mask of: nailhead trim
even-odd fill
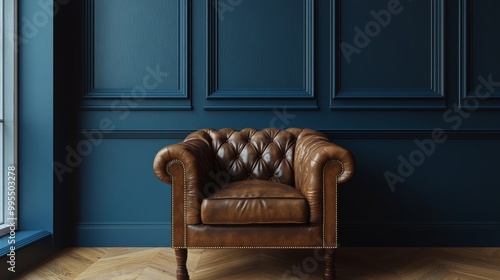
[[[176,209],[174,204],[175,202],[174,196],[175,192],[175,176],[174,176],[168,171],[168,167],[174,162],[176,162],[180,163],[183,167],[183,186],[186,186],[186,171],[185,164],[181,161],[177,159],[172,159],[167,165],[167,173],[171,176],[172,186],[172,225],[174,222],[174,215],[175,209]],[[183,218],[184,228],[184,247],[188,246],[187,245],[187,233],[186,235],[187,229],[187,210],[187,205],[186,207],[187,201],[187,195],[185,191],[184,193],[184,207],[183,212],[184,220]],[[174,235],[175,229],[174,231],[175,226],[172,226],[172,247],[174,243]],[[178,247],[174,247],[172,248],[176,248]]]
[[[337,246],[329,246],[327,247],[323,246],[319,247],[315,246],[309,247],[252,247],[254,246],[248,247],[232,247],[234,246],[226,247],[196,247],[187,246],[183,247],[173,247],[171,248],[178,249],[336,249],[339,247]]]
[[[337,209],[338,201],[337,197],[338,185],[338,179],[344,172],[344,166],[342,162],[338,160],[330,160],[324,165],[323,170],[322,182],[323,186],[323,213],[322,218],[323,220],[322,225],[323,229],[322,235],[323,245],[325,245],[325,172],[326,168],[330,162],[338,162],[341,167],[341,173],[336,176],[336,182],[335,187],[336,191],[335,200],[335,214],[336,218],[335,231],[335,243],[338,244],[338,213]],[[323,248],[327,248],[329,247],[325,247]]]
[[[333,247],[329,246],[325,246],[325,172],[326,168],[330,162],[337,162],[341,167],[341,173],[336,176],[336,182],[335,186],[336,190],[335,201],[335,214],[336,218],[335,231],[335,243],[338,244],[338,213],[337,208],[338,204],[337,193],[338,179],[344,172],[344,166],[342,162],[338,160],[329,160],[323,168],[322,184],[323,186],[323,213],[322,217],[323,221],[322,226],[322,233],[323,247],[187,247],[187,205],[187,199],[186,192],[184,192],[184,234],[184,247],[175,247],[172,245],[172,249],[173,248],[207,249],[257,249],[309,249],[320,248],[331,249],[335,249],[339,246],[337,245]],[[174,201],[175,177],[168,170],[168,166],[174,162],[179,162],[183,167],[183,185],[186,186],[186,171],[185,164],[181,161],[177,159],[172,159],[167,165],[167,172],[172,178],[172,221],[174,221],[174,216],[175,208]],[[172,228],[172,244],[174,243],[174,231],[175,233],[174,226]]]

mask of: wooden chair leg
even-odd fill
[[[335,249],[326,249],[325,252],[325,267],[324,280],[332,280],[336,279],[335,270],[335,263],[334,265],[335,259]]]
[[[175,249],[176,260],[177,264],[177,270],[176,272],[177,276],[177,280],[189,280],[189,276],[186,265],[187,259],[187,249]]]

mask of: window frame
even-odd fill
[[[12,224],[17,231],[18,225],[18,200],[17,181],[18,177],[17,162],[17,69],[18,62],[17,53],[18,40],[17,31],[17,0],[0,0],[0,60],[2,67],[0,67],[0,147],[2,150],[2,158],[0,162],[0,236],[8,234],[12,231]],[[9,201],[14,202],[14,211],[8,211]]]

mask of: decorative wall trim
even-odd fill
[[[470,39],[473,31],[471,27],[471,14],[473,2],[469,0],[459,0],[459,20],[460,30],[459,35],[460,41],[459,45],[460,49],[459,56],[459,90],[460,94],[459,99],[459,109],[490,110],[500,109],[500,92],[493,92],[489,94],[487,98],[480,98],[475,95],[475,89],[472,89],[470,82],[472,78],[471,67],[471,56],[470,52],[472,43]]]
[[[107,131],[97,130],[87,130],[86,132],[82,131],[75,132],[78,139],[88,139],[87,135],[102,135],[102,139],[174,139],[183,140],[192,132],[195,130],[111,130]]]
[[[433,130],[319,130],[332,140],[339,139],[422,139],[431,138]],[[86,139],[88,135],[94,135],[99,132],[103,134],[103,139],[175,139],[182,140],[195,130],[115,130],[111,131],[89,130],[86,135],[81,131],[76,132],[76,136],[81,139]],[[500,130],[443,130],[449,139],[500,139]]]
[[[340,2],[343,0],[332,0],[331,9],[331,90],[332,94],[331,99],[330,109],[335,110],[403,110],[407,109],[418,110],[432,110],[445,109],[445,80],[444,65],[445,61],[444,52],[444,46],[445,34],[444,30],[445,18],[444,0],[431,0],[431,43],[431,87],[427,89],[373,90],[369,89],[363,90],[341,90],[339,81],[340,75],[340,54],[339,47],[341,14],[340,13]]]
[[[161,222],[153,223],[149,222],[145,223],[141,223],[119,222],[114,222],[112,223],[78,223],[77,226],[78,228],[97,229],[138,229],[136,228],[145,229],[169,229],[172,225],[171,223],[167,223]]]
[[[184,102],[180,100],[175,100],[155,99],[141,100],[130,98],[116,98],[111,100],[94,100],[86,99],[80,107],[82,110],[89,111],[180,111],[191,110],[192,108],[190,101],[188,102]]]
[[[322,131],[330,140],[339,139],[423,139],[432,138],[433,130],[341,130],[337,131],[331,130],[326,131]],[[500,139],[500,130],[443,130],[444,134],[450,139]]]
[[[192,109],[191,102],[189,95],[188,74],[189,69],[188,47],[189,45],[188,40],[189,30],[188,26],[189,16],[189,10],[188,1],[178,1],[179,9],[179,43],[178,47],[179,51],[179,88],[170,90],[166,89],[158,90],[147,90],[146,96],[142,93],[135,93],[133,89],[96,89],[94,86],[94,27],[94,4],[95,0],[87,0],[83,2],[83,8],[85,24],[84,27],[84,61],[83,65],[85,66],[84,77],[83,101],[80,109],[87,110],[111,110],[115,111],[124,110],[188,110]]]
[[[218,47],[217,43],[218,39],[218,22],[217,10],[213,8],[218,6],[218,0],[214,0],[207,4],[207,20],[208,20],[206,32],[207,58],[207,91],[204,109],[209,110],[256,110],[272,108],[276,106],[294,106],[301,109],[312,110],[317,110],[318,108],[315,98],[315,46],[314,42],[315,28],[315,0],[305,0],[303,5],[304,11],[304,33],[305,35],[304,88],[300,89],[296,88],[288,89],[248,89],[244,88],[227,90],[218,89]]]
[[[318,106],[315,104],[301,100],[289,100],[284,101],[266,100],[264,105],[262,101],[249,100],[243,103],[241,102],[237,104],[235,103],[231,104],[225,103],[221,105],[207,105],[203,108],[208,111],[234,111],[243,110],[262,111],[267,110],[272,111],[273,109],[285,107],[287,111],[313,111],[318,110]],[[268,105],[273,104],[275,105]]]

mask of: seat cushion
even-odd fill
[[[307,223],[309,220],[309,207],[306,199],[301,195],[297,189],[291,186],[266,180],[245,180],[231,183],[225,186],[219,191],[207,198],[203,199],[201,207],[201,215],[202,223],[207,224],[295,224]]]

